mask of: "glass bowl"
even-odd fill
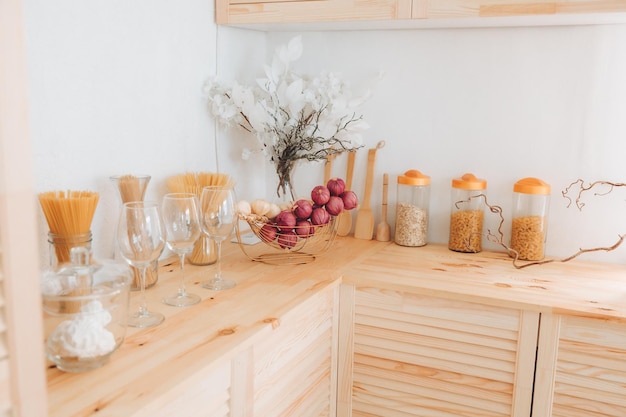
[[[62,371],[77,373],[96,369],[108,363],[111,356],[123,342],[125,337],[129,303],[130,286],[132,278],[132,273],[127,265],[112,261],[104,261],[97,264],[86,266],[69,265],[55,272],[47,271],[42,275],[41,286],[44,317],[45,347],[46,356]]]

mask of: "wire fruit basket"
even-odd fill
[[[239,220],[246,222],[253,234],[261,240],[258,244],[250,245],[243,242],[242,234],[246,232],[241,230],[238,221],[236,229],[236,235],[239,246],[246,256],[253,260],[275,265],[284,265],[303,264],[311,262],[326,252],[332,244],[337,234],[337,221],[335,216],[331,216],[330,221],[323,225],[294,226],[293,231],[285,232],[278,231],[267,217],[255,215],[240,215]]]

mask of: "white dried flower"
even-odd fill
[[[370,96],[369,90],[363,97],[353,97],[347,85],[335,73],[325,72],[316,77],[302,76],[292,70],[292,64],[301,57],[303,50],[301,37],[297,36],[290,40],[287,45],[277,48],[270,65],[263,65],[264,78],[257,79],[254,86],[248,87],[237,84],[221,83],[211,77],[204,86],[209,111],[222,126],[239,126],[255,135],[260,145],[256,150],[244,149],[241,156],[247,160],[254,151],[261,151],[275,164],[280,183],[291,182],[291,171],[295,162],[299,160],[325,160],[328,155],[340,153],[363,146],[362,132],[370,126],[354,110]]]

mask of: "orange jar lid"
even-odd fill
[[[522,193],[527,194],[550,194],[552,188],[548,184],[541,180],[537,178],[532,177],[528,177],[520,180],[515,183],[513,188],[514,192]]]
[[[452,180],[452,187],[454,188],[468,190],[482,190],[486,189],[487,183],[485,179],[479,179],[474,175],[470,173],[465,173],[461,178],[457,178]]]
[[[400,175],[397,180],[398,184],[412,185],[417,186],[425,186],[430,184],[430,176],[424,175],[420,171],[416,170],[409,170],[404,173],[404,175]]]

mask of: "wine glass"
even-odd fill
[[[201,195],[201,204],[202,226],[203,231],[216,242],[217,259],[216,263],[217,271],[214,278],[201,284],[203,288],[214,290],[220,290],[229,289],[235,286],[235,282],[231,280],[223,279],[221,275],[221,243],[230,236],[234,228],[237,218],[235,208],[235,193],[233,185],[225,185],[221,186],[211,186],[203,187]]]
[[[117,233],[117,240],[121,256],[131,265],[137,268],[140,273],[140,287],[141,299],[138,311],[130,316],[127,325],[135,327],[151,327],[159,324],[165,319],[162,313],[148,311],[145,293],[145,287],[146,269],[162,254],[165,244],[162,228],[162,222],[158,203],[137,201],[135,202],[127,202],[123,206],[119,221]]]
[[[165,297],[163,301],[165,304],[182,307],[192,305],[198,303],[201,299],[199,295],[187,293],[185,286],[184,271],[185,256],[192,252],[195,243],[202,233],[200,222],[198,207],[199,205],[197,196],[193,193],[171,193],[164,196],[162,204],[162,212],[166,237],[166,243],[169,249],[180,257],[181,271],[181,283],[177,294]]]

